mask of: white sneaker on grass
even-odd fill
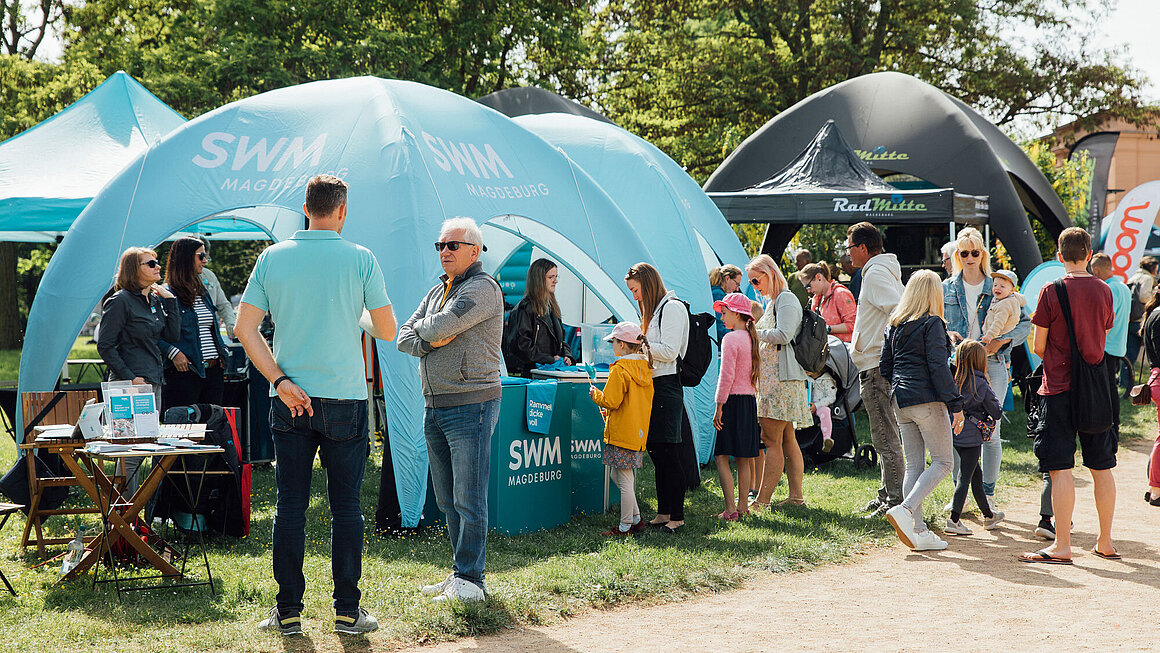
[[[936,536],[932,531],[926,530],[916,535],[915,545],[910,548],[916,551],[930,551],[945,550],[948,546],[946,541]]]
[[[360,607],[356,616],[341,615],[336,614],[334,630],[339,633],[346,634],[362,634],[378,630],[379,626],[376,618]]]
[[[967,536],[972,535],[972,531],[960,521],[953,521],[948,518],[943,529],[944,533],[954,535],[960,535]]]
[[[446,586],[443,593],[433,599],[436,602],[442,602],[456,600],[467,602],[479,602],[485,600],[486,596],[483,588],[472,582],[454,576]]]
[[[443,593],[446,588],[455,577],[454,572],[450,572],[444,580],[436,584],[423,586],[421,590],[422,595],[428,597],[436,597]]]
[[[998,528],[999,524],[1004,520],[1005,516],[1004,512],[992,510],[993,516],[989,518],[985,517],[983,521],[985,530],[993,530]]]
[[[914,517],[910,510],[900,504],[887,510],[885,514],[887,520],[893,526],[900,541],[909,548],[914,549],[916,534],[914,528]]]

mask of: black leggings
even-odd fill
[[[982,471],[979,462],[981,454],[981,445],[965,447],[954,446],[954,448],[960,459],[960,476],[957,480],[952,505],[950,517],[952,521],[959,522],[969,487],[984,517],[993,517],[983,487]]]
[[[656,443],[647,445],[647,450],[654,465],[657,496],[657,513],[670,515],[670,521],[684,521],[683,507],[686,488],[686,484],[680,460],[680,443]]]

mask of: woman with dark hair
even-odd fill
[[[684,355],[688,344],[689,314],[685,306],[678,300],[674,291],[667,291],[656,268],[646,263],[639,263],[631,267],[625,277],[626,285],[640,308],[642,330],[645,334],[653,357],[653,397],[646,448],[654,465],[657,496],[657,516],[648,524],[674,534],[684,523],[683,503],[687,485],[681,461],[681,445],[683,437],[691,441],[691,425],[685,413],[683,401],[683,388],[677,375],[677,358]]]
[[[721,301],[727,294],[740,292],[743,278],[743,271],[733,264],[725,264],[709,271],[709,279],[711,287],[713,302]],[[720,313],[715,318],[717,342],[721,343],[724,337],[730,330],[725,326]]]
[[[1145,318],[1142,332],[1145,355],[1151,370],[1148,382],[1151,392],[1151,400],[1155,404],[1160,416],[1160,311],[1155,310],[1160,303],[1160,291],[1147,302],[1145,309]],[[1158,436],[1151,452],[1148,473],[1148,489],[1145,494],[1145,500],[1155,506],[1160,507],[1160,436]]]
[[[97,344],[98,352],[108,367],[107,380],[130,380],[136,384],[152,384],[159,401],[162,382],[162,358],[158,346],[158,338],[176,338],[179,331],[179,310],[175,296],[157,283],[161,280],[161,267],[153,250],[141,247],[131,247],[122,254],[112,296],[104,302]]]
[[[165,368],[166,389],[162,404],[163,408],[203,403],[221,405],[223,390],[223,367],[225,347],[220,334],[220,325],[214,305],[200,278],[200,274],[207,258],[203,243],[196,238],[184,237],[174,242],[169,253],[166,274],[166,287],[177,297],[180,314],[180,334],[175,338],[158,338],[158,348],[168,359]]]
[[[554,293],[558,280],[558,266],[553,262],[543,257],[533,262],[528,270],[524,296],[510,314],[504,339],[506,344],[505,359],[510,374],[526,377],[539,364],[549,364],[562,359],[570,366],[574,361],[572,352],[566,341],[560,309]]]

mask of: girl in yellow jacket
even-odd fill
[[[640,532],[644,528],[635,495],[635,470],[642,466],[643,451],[647,440],[653,394],[652,370],[653,364],[647,341],[638,324],[621,321],[605,339],[612,342],[614,354],[619,358],[610,366],[608,379],[603,391],[593,387],[590,391],[593,402],[608,412],[604,436],[603,462],[610,468],[611,477],[620,491],[621,519],[619,526],[601,534],[608,537],[621,537]]]

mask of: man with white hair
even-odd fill
[[[483,271],[478,259],[484,248],[480,228],[469,218],[458,217],[444,222],[435,247],[445,274],[420,303],[418,309],[399,329],[398,350],[420,358],[420,377],[425,403],[424,428],[434,492],[439,509],[444,513],[453,550],[453,570],[442,582],[423,587],[422,594],[441,600],[481,601],[485,598],[484,567],[488,521],[488,492],[491,438],[498,419],[501,391],[503,300],[499,284]]]
[[[955,241],[951,241],[944,244],[941,248],[941,264],[948,279],[954,275],[953,260],[957,249],[957,245]]]

